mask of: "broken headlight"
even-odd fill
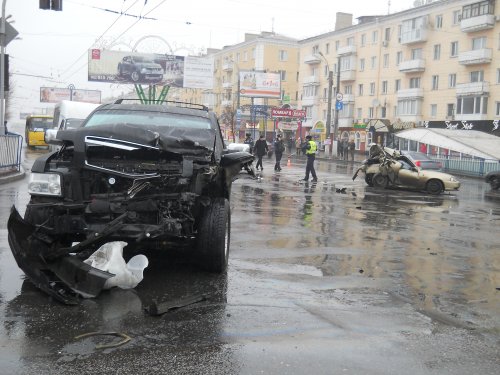
[[[61,182],[61,177],[59,174],[49,173],[31,173],[28,186],[28,192],[33,195],[43,195],[60,196],[62,195]]]

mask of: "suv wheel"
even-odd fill
[[[131,80],[135,82],[138,82],[140,78],[140,76],[139,72],[135,71],[131,73]]]
[[[197,247],[199,254],[201,267],[210,272],[221,273],[225,271],[227,267],[229,255],[230,231],[230,206],[228,200],[223,198],[217,198],[213,200],[212,205],[204,210],[199,225],[197,240]]]

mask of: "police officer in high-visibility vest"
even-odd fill
[[[317,147],[316,142],[312,140],[312,136],[307,134],[306,139],[306,143],[304,149],[305,153],[307,157],[306,171],[306,175],[303,181],[308,181],[309,179],[309,175],[311,174],[313,178],[311,182],[317,182],[317,177],[314,166],[315,157],[317,149]]]

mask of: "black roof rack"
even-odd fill
[[[147,100],[147,103],[143,103],[140,99],[128,98],[120,98],[122,99],[118,99],[113,103],[116,104],[121,104],[125,101],[130,102],[134,101],[135,102],[139,101],[142,104],[169,104],[177,107],[186,108],[197,109],[207,111],[209,110],[207,106],[200,104],[185,102],[178,101],[158,100]]]

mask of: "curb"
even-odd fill
[[[25,171],[21,166],[20,171],[17,171],[13,172],[0,176],[0,185],[23,179],[24,179],[25,175]]]

